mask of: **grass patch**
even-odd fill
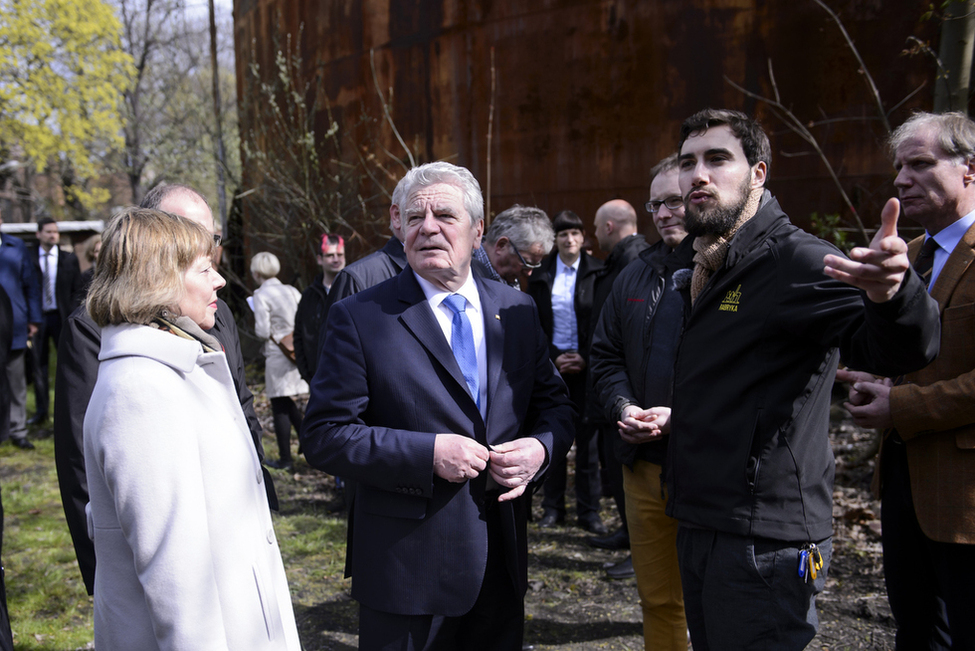
[[[63,513],[55,468],[52,438],[34,439],[36,450],[22,451],[10,445],[0,446],[0,480],[4,510],[3,562],[5,567],[8,605],[15,646],[19,651],[61,651],[90,648],[92,640],[92,600],[86,594]]]

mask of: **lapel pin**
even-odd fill
[[[494,314],[494,318],[500,321],[501,320],[499,315],[496,314],[495,316]]]

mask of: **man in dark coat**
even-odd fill
[[[675,364],[666,471],[668,492],[667,514],[679,521],[677,545],[687,622],[694,648],[804,650],[816,633],[815,597],[823,588],[830,563],[834,461],[828,435],[831,392],[839,359],[873,373],[897,375],[924,367],[937,355],[940,329],[937,305],[909,265],[907,244],[897,236],[898,202],[887,202],[880,227],[869,247],[853,248],[848,259],[837,248],[795,227],[765,187],[772,153],[767,136],[755,120],[737,111],[706,109],[686,119],[681,128],[679,146],[679,186],[685,201],[685,229],[696,238],[693,275],[688,289],[682,291],[687,312]]]
[[[645,250],[649,247],[644,236],[637,233],[637,215],[632,205],[623,200],[612,200],[602,205],[597,211],[594,221],[595,233],[600,249],[609,254],[602,269],[595,271],[591,330],[595,329],[602,307],[610,293],[614,282],[621,272]],[[590,379],[587,403],[587,417],[598,430],[608,484],[622,523],[620,528],[607,536],[591,538],[587,541],[593,546],[609,549],[627,549],[629,545],[621,462],[615,455],[616,426],[607,416],[603,405],[598,404]],[[628,557],[608,570],[613,578],[627,578],[633,576],[632,560]]]
[[[360,602],[359,645],[365,651],[390,648],[467,648],[473,640],[481,649],[521,649],[527,576],[527,520],[532,482],[538,481],[546,465],[565,455],[571,443],[571,404],[549,358],[547,343],[532,300],[518,291],[471,274],[471,253],[480,243],[484,217],[480,189],[470,172],[447,163],[430,163],[407,172],[406,249],[410,267],[395,278],[334,304],[301,435],[303,452],[314,467],[358,481],[351,553],[352,596]]]
[[[0,369],[5,368],[6,363],[11,347],[13,335],[13,310],[12,305],[4,289],[0,285]],[[7,606],[5,583],[5,578],[1,568],[0,571],[0,651],[13,651],[12,637]],[[5,373],[0,373],[0,440],[5,436],[9,427],[9,419],[10,397]],[[2,502],[0,502],[0,567],[2,568],[3,516]]]
[[[303,379],[310,383],[317,368],[317,359],[319,338],[325,315],[325,302],[337,276],[345,266],[345,254],[344,239],[340,236],[327,234],[322,236],[319,250],[316,254],[316,260],[322,270],[302,294],[295,316],[294,342],[295,362]]]
[[[57,346],[63,324],[84,298],[84,285],[78,259],[74,254],[59,247],[60,236],[57,222],[50,217],[38,219],[37,227],[38,247],[31,250],[31,260],[41,285],[42,320],[37,333],[32,340],[32,353],[35,400],[35,414],[27,423],[34,425],[46,423],[49,413],[49,355],[51,345]]]
[[[23,449],[33,449],[33,444],[27,439],[26,408],[27,387],[26,382],[26,352],[28,340],[37,332],[41,321],[40,285],[30,260],[29,252],[23,241],[11,235],[0,234],[0,285],[6,292],[13,309],[12,325],[13,329],[11,350],[5,368],[10,396],[10,417],[7,435],[13,444]],[[4,221],[0,214],[0,225]]]

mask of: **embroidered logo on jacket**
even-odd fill
[[[728,291],[724,298],[719,306],[719,311],[726,311],[737,312],[741,296],[741,284],[734,290]]]

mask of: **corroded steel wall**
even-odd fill
[[[422,161],[445,159],[469,167],[487,190],[489,107],[495,105],[491,151],[491,210],[496,213],[514,202],[535,204],[551,213],[572,208],[590,223],[597,206],[611,198],[625,198],[638,207],[646,200],[647,173],[654,163],[674,150],[681,119],[706,105],[738,108],[758,116],[772,136],[774,156],[769,186],[796,221],[806,223],[810,212],[846,212],[823,164],[768,106],[734,89],[727,79],[763,96],[779,95],[804,124],[829,120],[812,128],[866,219],[874,222],[884,199],[892,193],[890,166],[879,146],[885,133],[874,98],[836,24],[811,0],[239,0],[235,4],[238,81],[252,57],[272,71],[274,51],[289,34],[298,37],[308,74],[322,73],[330,100],[350,129],[363,110],[378,118],[382,114],[369,62],[373,48],[378,79],[384,91],[392,90],[392,115],[397,127]],[[856,42],[895,127],[915,108],[930,108],[935,71],[931,59],[901,55],[909,35],[937,42],[937,24],[920,22],[928,0],[902,1],[894,11],[879,0],[827,0]],[[403,153],[386,127],[385,144],[394,153]],[[491,93],[492,48],[497,89]],[[645,232],[656,237],[647,218]],[[242,110],[250,99],[240,93]]]

